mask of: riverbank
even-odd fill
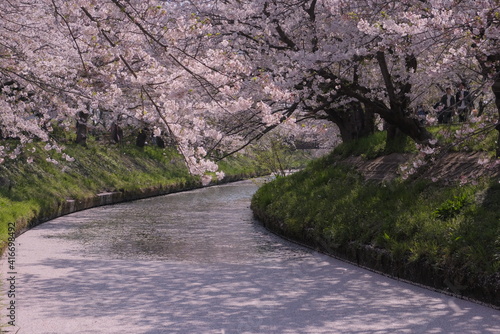
[[[329,254],[394,277],[414,282],[442,291],[500,307],[500,187],[497,173],[488,178],[479,179],[477,184],[461,185],[440,180],[418,179],[403,181],[394,177],[397,173],[397,165],[412,155],[396,154],[369,159],[347,157],[335,153],[312,163],[304,170],[286,178],[280,178],[261,187],[252,200],[252,208],[257,218],[269,229],[276,233]],[[457,177],[475,169],[468,162],[459,166],[451,166],[452,157],[446,160],[445,168]],[[455,156],[457,164],[465,161]]]
[[[0,167],[1,184],[0,191],[0,230],[1,240],[5,242],[5,229],[8,224],[15,224],[16,235],[39,223],[63,214],[97,205],[116,201],[120,192],[122,200],[130,199],[142,193],[146,195],[150,188],[169,190],[196,186],[196,180],[190,176],[182,166],[182,162],[173,150],[161,150],[154,147],[137,148],[124,146],[106,146],[91,142],[87,147],[79,146],[68,146],[65,151],[71,161],[64,159],[61,153],[45,151],[41,146],[34,143],[29,156],[23,156],[19,159],[6,161]],[[31,158],[28,164],[27,158]]]
[[[9,239],[38,224],[62,215],[92,207],[128,201],[202,187],[199,178],[190,175],[181,156],[172,148],[162,148],[151,146],[140,148],[133,145],[118,145],[88,140],[86,147],[67,143],[64,152],[48,151],[40,144],[35,143],[16,160],[7,160],[0,164],[0,251],[4,251]],[[220,168],[226,175],[222,181],[217,181],[214,175],[213,184],[250,178],[271,173],[267,165],[257,163],[255,158],[248,154],[238,154],[230,157],[220,162]],[[293,163],[300,165],[307,161],[307,157],[299,153]]]

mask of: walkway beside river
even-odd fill
[[[16,327],[3,328],[9,333],[31,334],[136,333],[190,333],[261,333],[265,334],[282,333],[368,333],[500,333],[500,311],[407,284],[370,272],[287,242],[269,233],[253,220],[249,205],[251,196],[258,187],[252,180],[82,211],[44,223],[17,238],[15,311]],[[6,282],[8,269],[5,257],[2,261],[2,282]],[[1,312],[3,322],[8,311],[4,305]],[[8,300],[4,291],[1,301],[6,304]]]

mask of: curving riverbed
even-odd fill
[[[259,186],[253,180],[82,211],[44,223],[17,238],[16,265],[15,327],[5,327],[6,331],[30,334],[99,333],[380,333],[500,333],[500,311],[400,282],[350,265],[287,242],[269,233],[253,220],[249,206],[251,196]],[[7,275],[7,261],[2,260],[2,274]]]

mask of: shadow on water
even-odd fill
[[[305,259],[264,264],[242,265],[235,264],[194,265],[164,261],[137,262],[78,260],[50,260],[43,265],[55,269],[69,270],[71,274],[58,278],[35,280],[37,295],[29,302],[47,304],[41,316],[47,319],[57,316],[62,324],[77,318],[92,318],[107,329],[115,322],[129,328],[136,328],[135,333],[488,333],[496,322],[496,334],[500,329],[497,319],[487,319],[478,311],[460,305],[459,301],[432,294],[422,297],[422,291],[393,286],[387,279],[374,277],[371,273],[359,274],[358,269],[343,265],[337,266],[327,260]],[[112,333],[120,333],[120,325],[114,325]],[[52,306],[47,299],[57,301]]]

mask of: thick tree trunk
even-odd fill
[[[387,123],[385,127],[387,132],[386,141],[386,152],[401,152],[406,145],[408,137],[405,133],[400,130],[398,126]]]
[[[403,115],[400,113],[394,112],[381,104],[380,106],[376,106],[377,112],[389,125],[397,127],[402,133],[408,136],[416,142],[419,143],[428,143],[433,137],[431,133],[416,119],[412,118],[409,116]]]
[[[367,106],[364,106],[365,113],[364,114],[364,124],[363,128],[361,132],[361,137],[365,137],[374,133],[375,129],[375,114],[373,110]]]
[[[410,83],[403,85],[399,91],[393,81],[385,55],[384,51],[379,51],[376,56],[385,85],[389,100],[390,108],[388,108],[382,103],[372,106],[379,111],[380,116],[392,126],[396,127],[403,133],[407,135],[418,143],[426,143],[433,137],[418,120],[410,117],[406,112],[410,105],[410,101],[407,95],[411,92],[412,87]],[[405,59],[406,68],[408,72],[417,70],[417,59],[412,55],[408,55]],[[397,132],[393,134],[398,135]]]
[[[491,77],[494,73],[495,80],[491,88],[493,93],[495,97],[495,103],[499,116],[499,120],[495,128],[499,132],[497,142],[496,153],[496,158],[500,158],[500,78],[498,75],[500,72],[500,53],[496,53],[488,55],[483,54],[479,53],[476,58],[482,69],[482,73],[485,78]],[[492,69],[491,64],[496,64]],[[482,112],[481,108],[479,113],[483,113]],[[480,108],[483,107],[480,105]]]
[[[156,144],[159,148],[165,148],[166,146],[165,141],[160,137],[155,135],[154,140]]]
[[[403,118],[397,121],[396,124],[399,130],[413,139],[418,143],[423,143],[427,142],[432,138],[432,134],[428,132],[426,128],[416,119],[407,117],[403,117]]]
[[[363,109],[362,105],[358,102],[354,102],[343,110],[336,109],[334,110],[326,110],[328,117],[328,119],[337,125],[341,134],[342,141],[346,142],[370,135],[374,132],[374,113],[368,109]]]
[[[123,138],[123,131],[117,123],[113,123],[111,126],[111,132],[112,140],[116,143],[121,143]]]
[[[334,123],[338,126],[341,136],[343,142],[346,142],[360,138],[361,132],[360,134],[358,120],[352,119],[353,120],[346,119],[342,119],[335,122]]]
[[[77,136],[75,142],[78,144],[86,145],[86,141],[88,132],[87,123],[89,115],[89,114],[83,112],[79,112],[78,114],[76,126],[76,132]]]

